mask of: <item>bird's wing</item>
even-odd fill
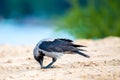
[[[72,43],[73,41],[69,39],[65,39],[59,38],[61,39],[55,39],[54,42],[65,43],[63,44],[68,45],[76,47],[85,47],[87,46],[76,44]]]
[[[73,41],[69,39],[60,38],[58,39],[54,39],[56,40],[60,40],[68,42],[73,42]]]
[[[71,46],[69,46],[65,45],[67,46],[63,45],[53,45],[55,46],[51,45],[47,47],[49,48],[47,50],[51,52],[59,52],[72,51],[76,51],[78,49]]]
[[[73,47],[75,46],[69,46],[73,43],[59,39],[55,39],[54,41],[47,41],[41,42],[43,43],[39,45],[39,48],[46,51],[51,52],[61,52],[70,51],[74,51],[78,48]]]
[[[68,45],[66,46],[71,45],[74,44],[72,42],[74,41],[67,39],[55,39],[53,42],[54,44],[59,45]]]

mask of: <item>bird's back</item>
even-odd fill
[[[73,50],[75,50],[75,47],[71,46],[74,44],[70,42],[72,41],[70,41],[62,39],[56,39],[53,41],[43,41],[39,46],[40,49],[50,52],[63,52]]]

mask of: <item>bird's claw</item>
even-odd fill
[[[50,66],[44,66],[46,67],[41,67],[41,69],[45,69],[54,68],[53,66],[49,67]]]

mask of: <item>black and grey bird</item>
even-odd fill
[[[49,68],[54,64],[52,63],[56,62],[56,60],[66,52],[70,52],[79,54],[85,57],[89,58],[90,56],[87,55],[80,51],[85,51],[82,49],[77,48],[80,47],[84,47],[86,46],[75,44],[74,44],[72,40],[68,39],[65,39],[59,38],[57,39],[46,39],[42,40],[39,42],[38,43],[35,47],[33,51],[34,58],[36,59],[39,64],[40,64],[41,68]],[[44,56],[47,56],[52,58],[52,62],[50,63],[45,67],[43,67],[43,64]]]

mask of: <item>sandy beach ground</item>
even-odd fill
[[[38,63],[34,60],[32,51],[35,45],[28,46],[24,46],[0,45],[0,80],[120,80],[120,38],[116,37],[108,37],[103,39],[97,40],[86,40],[84,39],[76,40],[75,43],[80,44],[86,45],[87,47],[83,48],[87,50],[87,52],[84,52],[92,57],[88,59],[77,54],[66,54],[61,57],[54,65],[54,68],[46,69],[40,69],[40,67]],[[51,60],[51,58],[45,57],[44,65],[47,65]]]

